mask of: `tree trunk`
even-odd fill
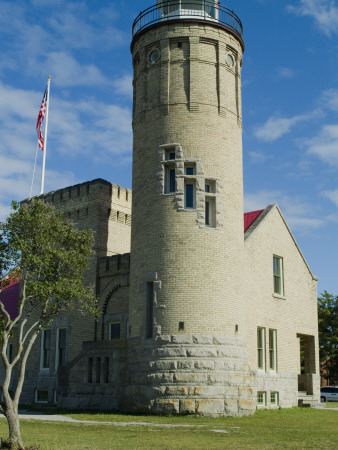
[[[9,430],[9,443],[11,444],[12,448],[15,448],[24,449],[24,448],[21,436],[20,426],[18,414],[18,410],[14,408],[9,408],[6,412],[6,417],[8,422]]]

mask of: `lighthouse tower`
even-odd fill
[[[131,262],[129,315],[130,333],[128,357],[128,373],[125,406],[128,410],[158,413],[218,415],[241,415],[253,412],[252,383],[245,349],[245,300],[243,292],[243,254],[244,248],[243,227],[242,129],[241,106],[241,70],[243,49],[242,26],[236,14],[215,1],[193,0],[172,0],[158,3],[139,14],[134,23],[131,47],[134,72],[133,129],[134,134]]]

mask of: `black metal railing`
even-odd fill
[[[242,38],[243,32],[242,24],[239,18],[234,12],[223,6],[219,2],[202,0],[188,1],[190,0],[177,0],[175,1],[168,1],[156,4],[139,13],[134,22],[132,30],[133,37],[139,32],[152,25],[172,20],[183,19],[195,19],[217,23],[225,26],[237,34]]]

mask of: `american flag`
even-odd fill
[[[44,137],[42,131],[42,123],[44,119],[46,111],[47,106],[48,88],[46,87],[39,112],[36,124],[36,129],[38,137],[38,144],[41,150],[43,150],[44,146]]]

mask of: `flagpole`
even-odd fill
[[[49,75],[47,85],[47,103],[46,107],[45,128],[44,136],[43,157],[42,170],[41,183],[41,187],[40,194],[41,196],[44,192],[44,187],[45,171],[46,153],[47,141],[48,121],[49,104],[49,100],[50,82],[51,78]]]

